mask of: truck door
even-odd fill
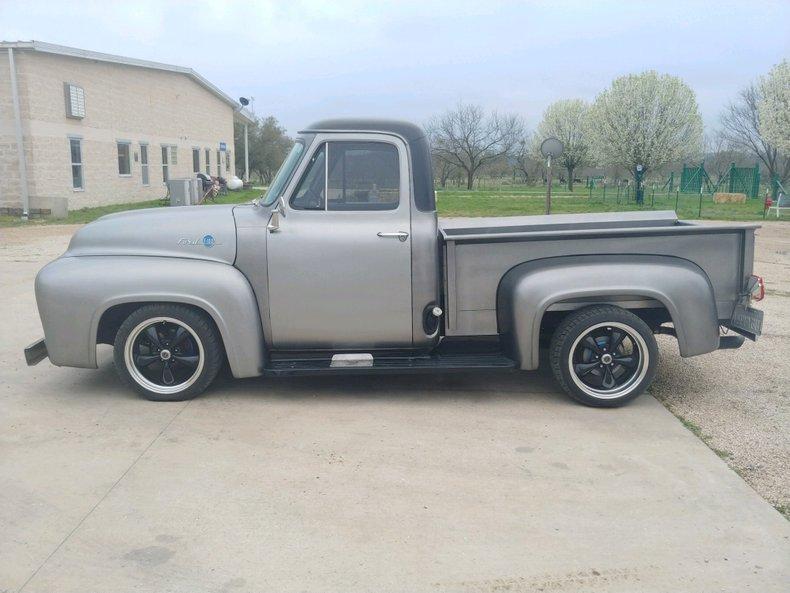
[[[317,137],[285,204],[285,216],[267,230],[267,252],[272,344],[276,349],[340,349],[351,350],[412,346],[410,203],[410,181],[407,149],[401,140],[384,134],[324,134]]]

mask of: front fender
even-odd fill
[[[497,296],[497,311],[499,331],[503,336],[504,346],[525,370],[537,369],[539,364],[539,337],[541,322],[546,311],[552,304],[573,299],[620,296],[633,296],[653,299],[662,303],[671,316],[677,335],[680,353],[685,357],[711,352],[719,347],[719,326],[713,289],[705,272],[693,263],[679,258],[659,256],[613,256],[584,256],[551,258],[524,263],[513,268],[504,275],[500,283]]]
[[[140,302],[172,302],[193,305],[209,314],[220,331],[232,373],[236,378],[260,375],[264,359],[263,335],[255,295],[246,278],[234,266],[216,262],[173,258],[125,256],[63,257],[54,261],[41,270],[36,279],[36,296],[50,359],[54,365],[96,368],[96,347],[99,322],[104,312],[115,305]]]

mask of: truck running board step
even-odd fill
[[[516,362],[500,353],[486,353],[484,354],[451,354],[424,356],[373,357],[372,363],[365,365],[344,365],[332,364],[332,359],[325,358],[317,359],[280,359],[271,361],[264,370],[264,374],[275,375],[342,374],[400,373],[445,371],[452,372],[487,370],[505,370],[515,368]]]

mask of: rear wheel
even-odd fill
[[[636,315],[616,306],[600,305],[582,309],[571,314],[558,326],[552,338],[550,349],[550,360],[553,373],[558,382],[571,397],[584,404],[600,407],[615,407],[634,399],[648,387],[654,378],[658,363],[658,348],[650,328]]]
[[[116,368],[122,380],[148,399],[156,401],[179,401],[192,398],[204,391],[217,375],[223,360],[221,343],[213,324],[204,314],[183,305],[155,304],[142,307],[133,312],[123,323],[119,329],[114,342],[114,358]]]

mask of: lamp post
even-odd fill
[[[554,137],[549,137],[542,142],[540,148],[541,153],[547,160],[547,181],[548,179],[546,198],[546,213],[547,215],[551,213],[551,200],[552,178],[552,159],[558,157],[562,154],[564,147],[561,141]]]
[[[248,137],[248,124],[245,120],[244,127],[244,165],[245,163],[243,182],[245,184],[249,183],[249,160]],[[240,104],[244,107],[248,106],[250,104],[250,100],[245,97],[240,97],[239,100]],[[254,97],[252,99],[254,102]]]

